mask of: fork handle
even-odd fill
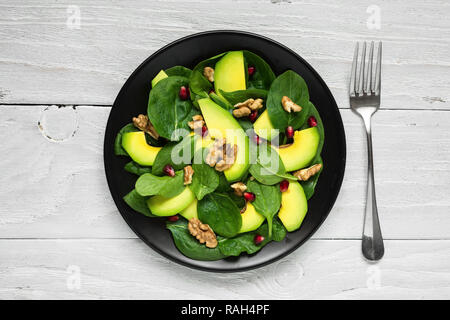
[[[365,258],[372,261],[380,260],[384,254],[384,245],[379,220],[376,199],[374,178],[373,159],[372,139],[371,134],[371,117],[363,117],[367,135],[368,161],[368,173],[366,202],[362,240],[362,251]]]

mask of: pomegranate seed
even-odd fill
[[[250,115],[248,117],[251,122],[254,122],[256,119],[258,115],[258,111],[257,110],[253,110],[255,111],[252,111]]]
[[[283,180],[282,182],[281,180],[280,187],[280,191],[283,192],[287,191],[289,186],[289,181],[287,180]]]
[[[255,200],[255,194],[251,192],[244,192],[244,197],[247,201],[252,202]]]
[[[260,138],[258,135],[254,134],[253,137],[253,142],[258,145],[261,143]]]
[[[253,75],[255,71],[255,67],[251,66],[249,66],[248,69],[248,75],[251,76]]]
[[[257,234],[258,235],[255,235],[254,239],[254,243],[257,245],[259,245],[266,239],[262,236]]]
[[[286,129],[286,134],[287,138],[292,138],[294,135],[294,131],[292,126],[288,126]]]
[[[163,168],[163,172],[167,175],[171,177],[174,177],[175,176],[175,172],[174,168],[170,165],[169,164],[167,165]]]
[[[211,89],[208,94],[215,93],[214,89]]]
[[[309,117],[308,121],[308,125],[311,127],[316,127],[317,125],[317,121],[315,117],[314,116],[310,116],[312,117]]]
[[[169,217],[168,218],[167,220],[171,222],[175,222],[179,220],[179,216],[177,215]]]
[[[179,94],[180,99],[185,100],[187,100],[189,97],[189,90],[184,86],[183,85],[180,89]]]
[[[202,131],[201,132],[203,138],[206,134],[207,136],[207,127],[206,126],[202,126]]]

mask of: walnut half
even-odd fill
[[[293,173],[294,176],[297,177],[298,180],[302,181],[306,181],[311,177],[316,174],[321,170],[322,166],[322,164],[316,164],[312,166],[311,167],[299,170]]]
[[[203,71],[203,75],[209,80],[207,81],[214,82],[214,69],[210,67],[205,67]]]
[[[238,196],[243,196],[244,193],[247,189],[246,185],[242,182],[237,182],[232,184],[231,183],[231,188],[233,189],[235,194]]]
[[[190,232],[201,244],[206,243],[206,247],[211,248],[215,248],[218,244],[216,237],[213,230],[211,228],[208,224],[203,224],[199,219],[195,218],[191,218],[188,223],[188,228]]]
[[[192,166],[188,165],[189,166],[185,166],[183,170],[184,170],[184,185],[188,185],[192,183],[192,177],[194,173]]]
[[[147,133],[155,139],[159,139],[159,135],[151,123],[147,115],[139,114],[138,117],[133,117],[133,123],[135,127]]]
[[[286,111],[290,113],[292,112],[290,111],[298,112],[302,110],[302,107],[296,104],[288,97],[287,96],[283,96],[281,102],[284,109]]]

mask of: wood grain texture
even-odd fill
[[[134,239],[111,240],[4,240],[0,241],[0,298],[55,299],[221,299],[312,299],[320,298],[341,299],[450,299],[450,241],[406,241],[396,240],[386,241],[386,255],[380,263],[374,265],[366,263],[360,254],[360,241],[354,240],[312,240],[289,256],[269,266],[246,272],[227,274],[209,273],[190,269],[171,262],[154,252],[139,240]],[[75,280],[79,273],[79,287]]]
[[[328,0],[319,2],[264,0],[215,0],[214,5],[205,0],[151,1],[142,0],[122,2],[105,0],[93,2],[86,0],[46,1],[30,0],[15,2],[0,0],[0,103],[83,104],[111,104],[125,80],[144,59],[161,47],[183,36],[201,31],[230,28],[258,33],[274,39],[288,46],[307,59],[322,76],[330,87],[340,107],[348,108],[347,87],[354,44],[358,40],[380,40],[384,41],[383,78],[383,109],[450,109],[450,98],[448,88],[450,84],[450,5],[446,0],[420,1],[377,1],[381,14],[381,29],[367,29],[366,22],[370,14],[366,11],[371,2],[337,1]],[[66,25],[73,13],[67,11],[74,4],[80,9],[81,19],[80,29],[72,29]]]
[[[119,215],[108,190],[104,173],[102,149],[105,125],[110,108],[82,106],[72,107],[0,106],[2,118],[0,125],[0,136],[9,138],[2,141],[3,153],[9,155],[0,159],[1,176],[0,181],[0,232],[2,238],[122,238],[135,237]],[[450,239],[450,217],[448,213],[450,206],[450,165],[450,111],[397,111],[385,110],[377,113],[374,118],[375,175],[379,209],[383,232],[385,238],[404,239]],[[366,167],[365,135],[359,118],[349,110],[341,110],[345,125],[348,150],[346,174],[342,189],[335,206],[325,223],[316,234],[314,238],[360,238],[365,199]]]

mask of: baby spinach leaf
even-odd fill
[[[132,173],[139,176],[144,174],[145,173],[151,173],[152,169],[151,167],[145,167],[140,165],[133,161],[129,161],[124,167],[124,169],[128,172]]]
[[[252,204],[253,204],[257,212],[261,214],[267,219],[269,230],[269,238],[272,234],[272,224],[274,216],[278,213],[281,203],[281,191],[277,185],[274,186],[264,185],[256,181],[250,181],[246,184],[249,191],[255,194],[255,199]]]
[[[200,71],[196,70],[194,70],[191,75],[189,79],[189,87],[191,95],[191,99],[195,101],[196,100],[203,98],[207,98],[209,92],[212,88],[212,83],[207,80]]]
[[[192,184],[190,185],[190,189],[195,193],[197,200],[202,200],[205,195],[211,193],[218,187],[219,183],[219,176],[213,168],[206,164],[202,163],[203,164],[193,164],[192,167],[194,171],[192,180]]]
[[[204,244],[200,244],[198,240],[191,235],[189,231],[187,226],[188,222],[184,219],[180,219],[175,222],[167,222],[166,227],[172,234],[174,241],[175,245],[181,253],[188,257],[192,259],[199,260],[207,261],[220,260],[226,257],[220,251],[218,247],[214,248],[207,248]]]
[[[131,123],[125,125],[118,133],[115,140],[114,145],[114,151],[115,155],[119,155],[128,156],[128,153],[123,149],[122,144],[122,138],[125,133],[140,131]]]
[[[234,91],[232,92],[226,92],[222,90],[220,90],[221,95],[233,106],[238,103],[246,101],[246,100],[251,98],[255,99],[260,98],[264,100],[265,101],[267,97],[268,93],[268,91],[267,90],[259,89],[252,88],[252,89]]]
[[[273,219],[273,225],[272,238],[269,237],[268,230],[268,225],[269,224],[265,223],[260,227],[257,230],[239,235],[233,238],[218,238],[218,247],[222,254],[229,256],[239,256],[242,252],[246,252],[248,254],[252,254],[260,250],[264,246],[272,240],[279,242],[285,238],[286,234],[286,230],[282,224],[278,219]],[[254,242],[254,238],[256,234],[262,235],[265,239],[261,244],[257,245]]]
[[[224,193],[231,191],[232,191],[232,189],[228,181],[222,171],[218,173],[219,179],[219,184],[216,190],[217,192]]]
[[[134,210],[146,216],[151,217],[155,217],[157,216],[153,215],[148,207],[147,202],[147,198],[140,195],[139,195],[135,189],[133,189],[133,190],[123,197],[123,199],[127,204],[129,206]]]
[[[312,102],[309,102],[309,112],[307,116],[307,118],[314,116],[317,122],[317,128],[319,132],[320,139],[315,158],[313,159],[311,163],[313,164],[319,162],[317,162],[320,157],[320,156],[324,143],[325,136],[323,123],[319,113],[316,108]],[[303,124],[303,126],[299,129],[307,129],[309,126],[307,122]]]
[[[195,138],[194,136],[186,136],[179,142],[170,142],[163,147],[158,153],[153,164],[152,170],[152,174],[157,175],[162,175],[164,167],[169,164],[176,170],[180,170],[184,168],[187,164],[190,164],[193,157],[194,156]]]
[[[180,76],[184,77],[189,78],[192,72],[192,70],[183,66],[173,66],[173,67],[166,69],[165,72],[169,77],[172,76]]]
[[[247,66],[251,66],[255,67],[255,73],[251,76],[248,75],[248,70],[246,67],[247,88],[251,88],[262,89],[268,90],[275,79],[275,75],[272,70],[270,66],[268,65],[266,61],[259,56],[249,51],[245,50],[243,52],[246,63]]]
[[[150,173],[146,173],[139,177],[136,182],[135,187],[138,194],[142,196],[162,195],[163,196],[169,198],[173,197],[181,193],[185,189],[184,182],[184,175],[183,171],[177,171],[174,177],[164,176],[162,177],[156,176]]]
[[[198,202],[198,218],[204,223],[208,223],[215,233],[225,237],[234,237],[239,231],[242,224],[242,218],[239,210],[235,203],[230,198],[228,195],[216,193],[210,193]]]
[[[309,200],[313,195],[320,175],[323,169],[323,166],[322,169],[312,177],[306,181],[299,181],[302,186],[305,193],[306,198]],[[317,160],[317,161],[312,162],[311,165],[317,164],[319,163],[323,164],[322,158],[319,156]]]
[[[277,77],[271,85],[267,99],[266,105],[271,123],[277,129],[284,131],[287,126],[291,126],[295,129],[300,128],[304,123],[309,112],[309,95],[308,88],[304,79],[292,70],[289,70]],[[293,112],[289,113],[284,110],[281,101],[284,95],[288,97],[303,109],[299,112]]]
[[[234,109],[233,105],[229,103],[229,101],[218,95],[214,92],[210,92],[209,96],[213,101],[224,109],[227,110],[232,110]]]
[[[157,132],[164,138],[174,141],[178,141],[181,137],[177,134],[179,129],[185,129],[187,133],[189,129],[188,123],[198,111],[194,109],[191,100],[182,100],[179,96],[179,91],[181,86],[188,86],[188,77],[172,76],[161,80],[150,92],[150,95],[148,103],[148,115]]]

